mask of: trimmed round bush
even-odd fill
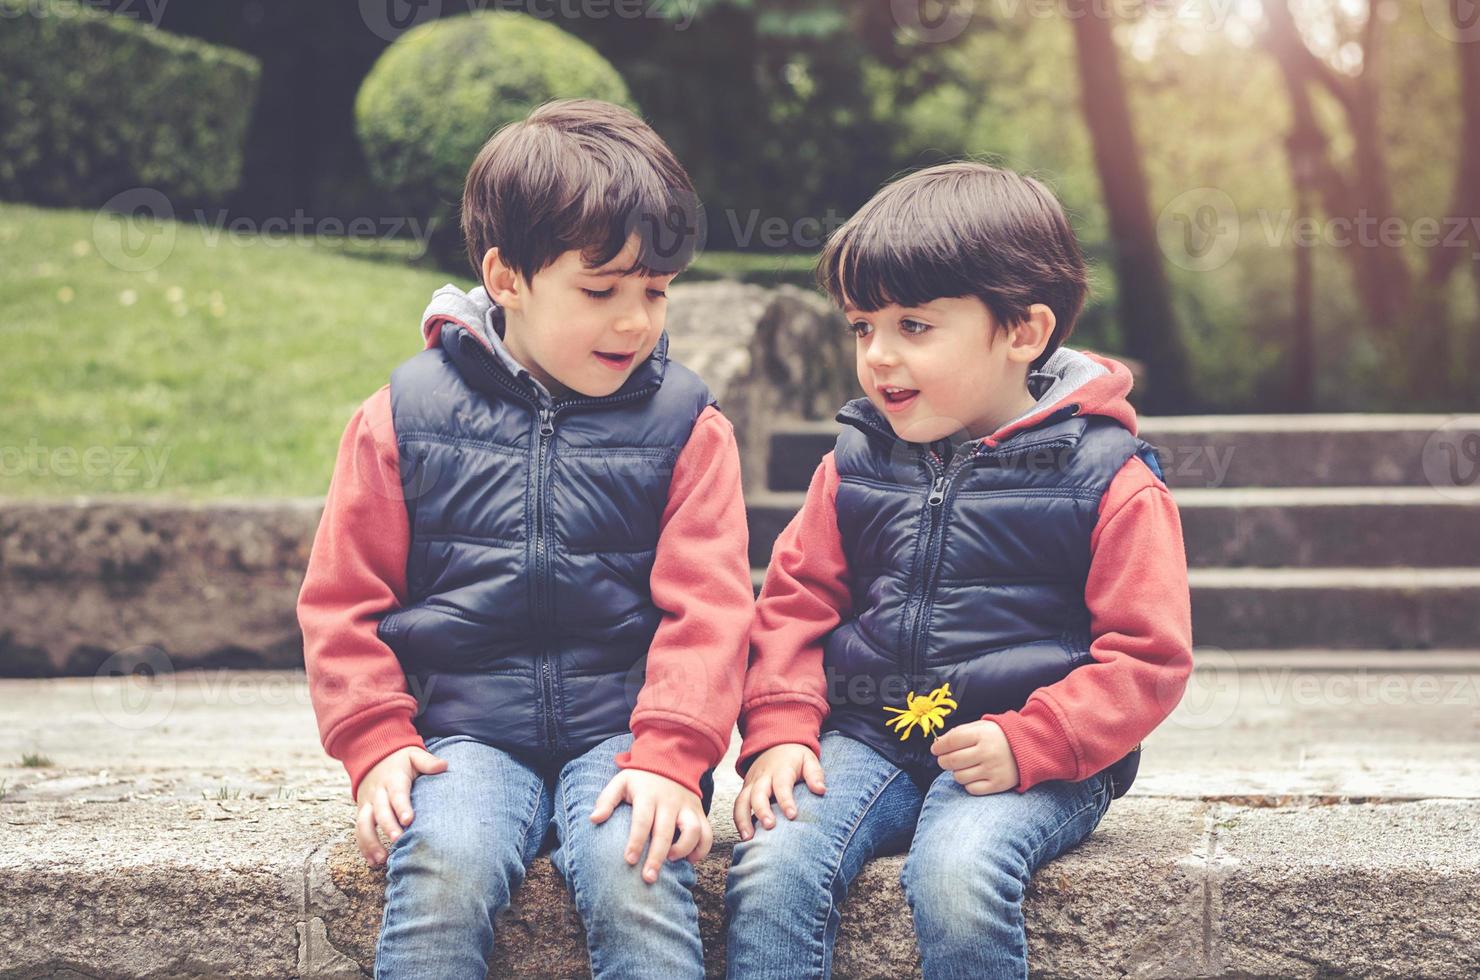
[[[437,221],[432,248],[443,263],[460,269],[463,263],[457,217],[466,173],[481,145],[501,126],[524,117],[536,106],[554,98],[594,97],[636,109],[618,72],[590,46],[549,23],[521,13],[488,10],[436,20],[413,28],[394,42],[375,63],[358,92],[355,105],[356,130],[373,179],[410,218]]]
[[[240,52],[162,31],[127,16],[106,14],[70,0],[0,0],[0,198],[48,206],[97,207],[121,192],[145,186],[165,194],[174,208],[223,203],[238,185],[260,71],[258,60]]]

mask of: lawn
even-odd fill
[[[339,436],[357,405],[387,380],[388,371],[420,348],[419,318],[433,290],[450,281],[469,287],[471,280],[409,263],[406,244],[288,236],[244,235],[186,224],[128,219],[109,214],[0,205],[0,497],[114,493],[163,493],[188,497],[318,495],[326,489]],[[805,258],[707,255],[686,278],[792,276],[809,266]]]

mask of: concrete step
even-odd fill
[[[1306,569],[1226,568],[1194,568],[1189,570],[1195,643],[1221,649],[1269,648],[1320,648],[1403,651],[1466,647],[1480,637],[1480,568],[1396,568],[1378,569],[1338,567]],[[764,580],[765,568],[752,567],[752,587],[758,597]]]
[[[1038,871],[1025,900],[1033,976],[1282,977],[1286,976],[1471,977],[1480,969],[1480,853],[1480,761],[1471,750],[1480,730],[1480,650],[1437,651],[1398,660],[1379,652],[1200,651],[1188,693],[1147,741],[1140,775],[1090,837]],[[204,670],[154,677],[0,681],[0,778],[8,788],[0,803],[5,846],[0,856],[0,976],[369,976],[383,904],[384,870],[365,868],[352,843],[353,810],[342,771],[320,752],[302,673]],[[578,918],[556,871],[541,855],[501,925],[492,977],[586,976],[587,962]],[[872,860],[843,904],[835,977],[919,976],[917,953],[899,881],[903,857]],[[724,973],[723,880],[733,842],[736,737],[716,773],[715,849],[700,869],[701,922],[711,977]],[[22,751],[49,755],[48,767],[18,767]]]
[[[1180,512],[1188,561],[1191,567],[1464,566],[1480,557],[1480,488],[1441,490],[1429,487],[1355,488],[1303,488],[1176,489],[1172,491]],[[756,565],[768,564],[774,541],[805,501],[804,491],[773,491],[747,495],[751,562]]]
[[[1480,416],[1351,413],[1294,415],[1146,416],[1139,419],[1139,435],[1157,447],[1169,487],[1432,486],[1447,488],[1480,486]],[[767,486],[774,490],[804,490],[819,459],[833,447],[839,424],[831,420],[793,424],[772,433]]]

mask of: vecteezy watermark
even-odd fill
[[[1164,255],[1174,264],[1190,271],[1202,272],[1219,268],[1231,258],[1238,248],[1241,232],[1239,215],[1235,203],[1227,193],[1218,188],[1202,187],[1183,192],[1169,201],[1159,214],[1156,228],[1157,238]]]
[[[674,30],[686,30],[695,17],[700,0],[450,0],[359,0],[361,20],[372,33],[383,40],[392,41],[412,28],[448,15],[486,10],[504,10],[521,13],[538,19],[569,21],[581,19],[666,20],[672,22]]]
[[[119,488],[156,489],[159,485],[172,450],[171,446],[131,445],[45,446],[33,437],[26,445],[0,445],[0,479],[11,479],[22,476],[82,479],[95,485]]]
[[[703,252],[707,240],[708,222],[705,207],[695,192],[683,190],[672,192],[661,206],[634,209],[624,216],[623,226],[626,241],[636,236],[639,242],[639,260],[653,273],[660,276],[678,272],[688,267],[695,258]]]
[[[108,657],[94,673],[91,688],[92,701],[104,720],[119,728],[136,731],[162,724],[173,710],[176,700],[175,669],[170,657],[157,646],[140,645],[119,650]]]
[[[1480,416],[1457,416],[1437,428],[1426,440],[1421,455],[1421,464],[1427,482],[1442,494],[1453,499],[1469,499],[1480,486]]]
[[[766,216],[758,209],[743,210],[730,208],[723,212],[732,238],[737,247],[748,248],[757,240],[762,247],[773,249],[817,249],[847,220],[831,207],[823,217],[807,216],[791,219],[775,215]]]
[[[1220,32],[1240,5],[1240,0],[890,0],[891,15],[895,23],[907,37],[918,42],[944,43],[959,37],[980,13],[984,25],[1026,17],[1036,19],[1072,20],[1087,17],[1124,22],[1134,20],[1161,19],[1175,22],[1185,27],[1197,27]]]
[[[1212,271],[1225,265],[1248,239],[1243,227],[1251,222],[1261,233],[1260,242],[1270,248],[1291,244],[1303,249],[1323,245],[1338,248],[1397,248],[1411,243],[1421,248],[1468,248],[1472,259],[1480,260],[1480,216],[1423,216],[1413,220],[1391,215],[1379,216],[1362,209],[1355,215],[1328,217],[1296,216],[1292,209],[1257,208],[1244,215],[1230,195],[1216,187],[1199,187],[1178,194],[1161,209],[1157,222],[1157,239],[1164,256],[1177,267],[1196,272]]]
[[[157,189],[142,187],[121,191],[104,204],[93,219],[92,240],[101,259],[124,272],[140,272],[159,267],[172,255],[181,234],[195,233],[208,248],[217,246],[223,236],[233,243],[280,247],[310,243],[318,245],[364,244],[409,239],[414,245],[410,258],[423,256],[439,221],[400,216],[357,216],[346,220],[335,217],[313,218],[297,208],[291,216],[275,216],[260,220],[243,217],[231,219],[223,208],[211,213],[196,207],[181,221],[168,197]]]
[[[228,220],[226,210],[220,209],[208,220],[205,210],[196,209],[193,214],[202,239],[207,245],[215,246],[224,233],[236,244],[260,242],[272,247],[303,243],[388,241],[406,237],[418,245],[417,255],[423,254],[437,223],[436,219],[422,220],[401,216],[374,217],[358,216],[346,220],[335,217],[313,218],[297,208],[291,217],[272,216],[259,221],[242,217]]]
[[[158,27],[162,20],[168,0],[127,0],[105,3],[100,0],[79,0],[75,3],[57,3],[50,0],[27,0],[27,2],[0,5],[0,20],[13,19],[25,16],[41,18],[63,19],[82,16],[91,10],[110,16],[125,17]]]
[[[1422,0],[1421,6],[1425,19],[1433,31],[1445,40],[1454,43],[1473,43],[1480,40],[1480,3],[1475,0]]]

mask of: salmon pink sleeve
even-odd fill
[[[1116,475],[1100,502],[1100,517],[1090,539],[1091,559],[1084,597],[1091,616],[1091,662],[1075,669],[1059,681],[1036,690],[1020,710],[982,716],[1001,726],[1017,763],[1020,793],[1045,780],[1084,780],[1123,757],[1167,717],[1180,700],[1192,668],[1192,643],[1190,594],[1180,516],[1169,491],[1139,457],[1132,457]]]
[[[738,711],[745,655],[754,602],[748,559],[749,541],[738,448],[732,424],[712,405],[703,410],[674,466],[650,580],[651,600],[663,614],[649,649],[644,681],[631,716],[632,748],[615,756],[619,768],[651,771],[676,781],[700,796],[699,779],[705,771],[714,768],[727,751]]]
[[[350,779],[350,796],[355,799],[362,778],[376,763],[401,747],[425,745],[411,721],[418,707],[396,655],[376,636],[380,617],[405,603],[409,526],[399,478],[399,461],[390,408],[389,386],[383,386],[352,415],[343,436],[297,604],[310,697],[325,752],[343,764]]]
[[[751,628],[749,665],[745,677],[740,720],[743,739],[736,768],[743,777],[757,754],[777,745],[797,742],[818,753],[820,725],[829,712],[823,663],[823,640],[851,612],[852,602],[846,558],[836,517],[836,497],[839,480],[833,453],[829,451],[815,470],[802,507],[776,539]]]

